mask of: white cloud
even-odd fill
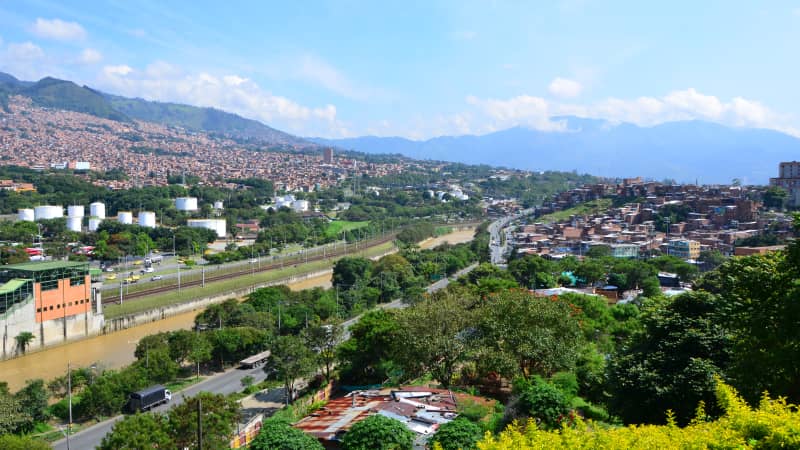
[[[548,85],[548,91],[553,95],[558,97],[567,98],[577,97],[581,93],[583,86],[578,82],[573,80],[557,77]]]
[[[311,82],[339,95],[349,98],[359,100],[367,100],[375,93],[370,88],[358,87],[352,82],[341,72],[333,66],[325,61],[315,56],[307,54],[301,57],[297,62],[294,70],[296,77]]]
[[[45,38],[65,41],[85,39],[87,34],[84,28],[79,24],[75,22],[69,22],[58,19],[49,19],[37,18],[30,28],[31,32],[40,37]]]
[[[223,81],[227,84],[231,86],[238,86],[248,81],[248,79],[247,78],[243,78],[236,75],[227,75],[223,77]]]
[[[98,51],[91,48],[87,48],[82,51],[79,59],[81,63],[88,64],[95,64],[100,62],[103,58],[102,54]]]
[[[124,77],[134,71],[130,66],[124,65],[110,65],[103,67],[103,72],[106,76],[113,77],[120,76]]]
[[[30,61],[40,59],[44,57],[44,52],[40,47],[30,42],[26,42],[22,43],[9,43],[6,52],[7,57],[12,60],[23,61]]]
[[[229,74],[221,76],[207,72],[191,73],[163,62],[152,63],[143,71],[135,70],[128,66],[106,66],[97,81],[100,88],[122,95],[140,97],[151,100],[183,103],[200,106],[217,108],[261,121],[271,126],[302,135],[315,135],[342,136],[350,134],[344,124],[337,119],[337,108],[331,104],[315,107],[304,106],[288,98],[276,95],[264,90],[254,81],[236,74]]]
[[[476,108],[479,115],[468,128],[474,133],[487,132],[485,124],[489,118],[490,128],[501,129],[520,125],[544,131],[566,131],[562,123],[551,118],[566,115],[602,119],[612,122],[628,122],[643,126],[651,126],[666,122],[686,120],[704,120],[730,126],[764,128],[772,129],[800,136],[800,131],[791,124],[790,117],[775,112],[759,102],[738,97],[725,101],[715,96],[704,94],[690,87],[689,89],[673,91],[661,97],[641,97],[633,99],[610,98],[590,104],[551,102],[541,98],[523,95],[507,99],[479,99],[471,96],[466,98],[467,104]]]

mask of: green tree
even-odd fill
[[[443,450],[474,450],[478,441],[483,437],[483,432],[480,426],[463,417],[459,417],[452,421],[441,425],[432,438],[430,443],[437,443],[441,446]]]
[[[344,334],[344,329],[341,323],[337,318],[328,323],[312,326],[304,330],[302,334],[309,346],[317,353],[318,359],[324,370],[324,374],[327,380],[331,380],[331,373],[336,360],[336,350]]]
[[[780,187],[776,186],[771,186],[766,189],[763,195],[763,200],[764,206],[768,208],[783,209],[787,198],[788,198],[788,194],[786,190]]]
[[[34,422],[43,422],[47,420],[49,416],[47,411],[49,396],[48,392],[42,379],[35,379],[33,380],[27,380],[24,388],[23,388],[14,395],[20,405],[21,409],[26,415],[31,417]]]
[[[7,389],[5,390],[0,390],[0,435],[14,433],[30,426],[32,419],[30,415],[23,411],[23,407],[18,400],[8,393]]]
[[[456,294],[443,294],[419,302],[401,312],[398,316],[400,329],[394,352],[406,371],[406,376],[417,375],[428,372],[445,387],[449,387],[460,363],[464,362],[472,347],[471,332],[476,323],[473,305],[477,302],[473,299],[465,299]]]
[[[534,418],[540,428],[551,429],[557,428],[566,417],[570,410],[570,405],[566,396],[552,384],[537,378],[532,383],[522,382],[521,388],[517,388],[519,393],[506,410],[505,422],[509,423],[513,420],[523,420],[527,417]]]
[[[324,448],[317,439],[292,426],[288,423],[276,420],[267,420],[263,424],[258,436],[254,439],[249,448],[252,450],[321,450]]]
[[[485,367],[510,377],[521,375],[527,377],[536,374],[547,376],[561,370],[569,370],[574,366],[582,340],[581,332],[575,312],[566,302],[556,299],[536,297],[525,291],[506,291],[489,297],[477,313],[481,318],[478,327],[481,338],[480,358]]]
[[[17,344],[18,350],[19,348],[20,353],[24,354],[28,346],[33,340],[36,337],[30,332],[25,331],[20,333],[14,338]]]
[[[0,435],[0,448],[7,450],[48,450],[52,448],[44,441],[34,439],[34,438],[26,436],[20,436],[8,434],[4,435]]]
[[[372,262],[368,259],[360,257],[345,257],[338,260],[333,267],[332,282],[334,286],[347,290],[356,285],[361,281],[367,279],[369,275]]]
[[[625,421],[631,423],[658,423],[666,421],[665,410],[672,409],[680,423],[687,423],[693,416],[699,401],[705,401],[710,413],[714,413],[715,374],[720,374],[730,363],[733,343],[730,335],[722,324],[722,302],[715,296],[706,292],[692,292],[667,300],[655,302],[647,306],[642,318],[643,329],[632,337],[630,341],[613,356],[610,363],[608,382],[611,395],[610,408]]]
[[[551,288],[556,286],[556,273],[559,269],[554,263],[543,258],[537,255],[530,255],[522,258],[513,260],[509,263],[508,270],[522,286],[534,289]]]
[[[295,336],[288,335],[286,336],[279,336],[274,342],[269,360],[268,368],[276,369],[278,377],[284,382],[284,386],[286,393],[287,402],[294,399],[295,391],[295,384],[298,379],[311,375],[317,369],[316,359],[316,355],[307,347],[306,343],[302,338]]]
[[[234,399],[222,395],[203,392],[193,397],[189,398],[183,403],[172,408],[168,414],[169,430],[177,448],[198,448],[197,434],[198,414],[202,425],[203,448],[218,449],[228,448],[231,437],[236,429],[240,406]]]
[[[405,425],[398,421],[378,414],[379,415],[373,415],[359,422],[355,423],[345,435],[342,441],[342,446],[343,450],[412,450],[414,435]]]
[[[340,345],[337,354],[337,358],[342,364],[342,378],[350,382],[363,383],[381,382],[387,378],[393,367],[392,352],[399,330],[399,325],[394,312],[381,309],[367,312],[350,329],[350,338]]]
[[[156,413],[138,413],[126,417],[122,420],[115,423],[111,431],[103,439],[98,449],[103,450],[140,450],[157,448],[162,449],[177,448],[172,436],[169,424],[166,416]]]

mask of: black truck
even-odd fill
[[[160,404],[169,402],[171,399],[171,392],[163,386],[159,385],[156,385],[140,391],[132,393],[130,395],[128,406],[131,412],[141,411],[145,411]]]

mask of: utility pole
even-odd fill
[[[205,285],[205,266],[203,266],[201,267],[202,275],[202,286],[204,289]]]
[[[71,433],[71,428],[73,419],[72,414],[72,406],[71,383],[71,364],[72,363],[68,362],[67,368],[68,394],[68,407],[69,413],[67,433],[66,440],[67,445],[67,449],[69,450],[70,448],[69,438]]]
[[[182,291],[181,290],[181,281],[180,270],[180,266],[179,264],[177,275],[178,275],[177,279],[178,283],[178,292]]]

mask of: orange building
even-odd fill
[[[33,281],[33,294],[35,305],[35,322],[39,323],[87,313],[91,311],[91,282],[88,262],[72,262],[55,261],[51,262],[36,262],[4,266],[2,278],[9,279],[29,280]]]

